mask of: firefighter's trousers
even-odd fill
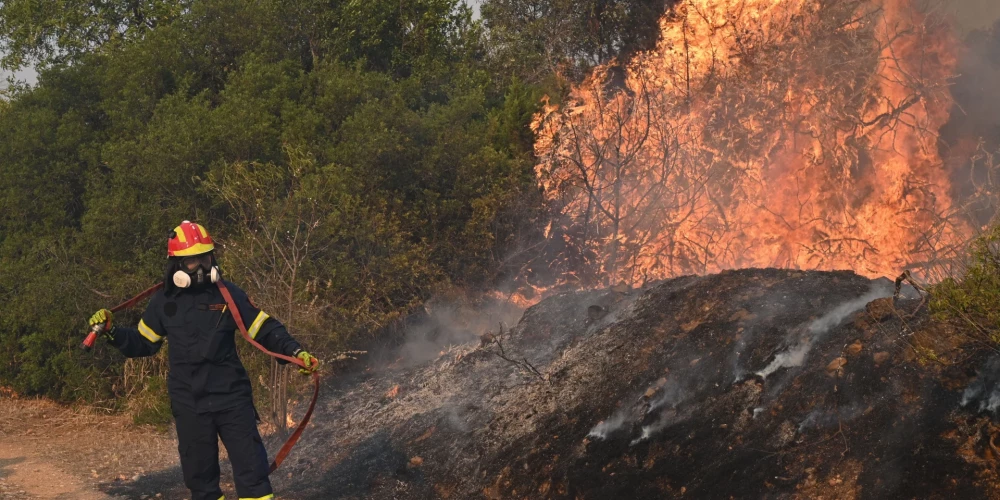
[[[219,485],[220,474],[218,440],[222,440],[232,465],[237,495],[241,498],[265,498],[273,492],[268,478],[269,468],[266,452],[256,425],[256,413],[250,400],[243,405],[226,411],[200,413],[173,406],[172,411],[176,421],[180,458],[185,485],[191,490],[192,500],[219,500],[223,495]]]

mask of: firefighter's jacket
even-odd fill
[[[158,352],[165,339],[169,339],[168,355],[169,361],[168,389],[172,404],[200,413],[226,410],[252,400],[251,383],[237,353],[235,344],[238,327],[218,287],[210,286],[194,289],[174,289],[166,294],[162,289],[153,295],[136,329],[115,327],[111,343],[127,357],[150,356]],[[251,338],[273,352],[292,356],[301,347],[289,334],[281,323],[256,307],[243,290],[228,281],[224,284],[230,292]]]

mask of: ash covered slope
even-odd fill
[[[517,363],[500,358],[496,343],[453,349],[424,366],[347,378],[326,393],[317,421],[286,466],[298,480],[284,484],[292,498],[703,498],[791,498],[988,497],[993,468],[989,459],[990,420],[961,409],[963,393],[982,358],[946,367],[916,363],[911,347],[912,332],[930,323],[925,319],[875,321],[869,301],[893,293],[889,281],[872,281],[849,272],[828,273],[746,270],[705,277],[683,277],[631,294],[606,291],[571,293],[551,298],[528,310],[520,323],[503,338],[504,355]]]

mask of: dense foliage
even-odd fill
[[[459,0],[368,1],[364,2],[189,0],[43,2],[8,0],[0,3],[0,65],[9,70],[35,64],[40,76],[36,85],[15,87],[0,101],[0,370],[0,386],[66,400],[132,402],[162,391],[163,358],[122,364],[119,354],[106,347],[86,356],[76,351],[89,313],[128,298],[161,278],[167,232],[183,219],[198,220],[214,232],[226,276],[240,284],[320,354],[391,323],[437,292],[450,288],[488,290],[520,265],[516,256],[537,237],[545,210],[534,179],[533,137],[527,125],[545,93],[558,100],[558,78],[539,78],[538,56],[557,51],[578,65],[619,46],[635,2],[600,2],[601,15],[579,15],[565,21],[579,25],[557,41],[509,37],[525,19],[512,1],[486,1],[481,21]],[[606,20],[617,35],[586,29]],[[138,311],[119,315],[118,322],[135,324]],[[524,61],[514,66],[501,60],[514,54]],[[566,3],[552,0],[549,11],[564,9]],[[533,9],[546,2],[524,2]]]
[[[930,306],[932,311],[937,319],[951,322],[960,327],[956,330],[980,345],[995,349],[1000,343],[1000,225],[993,224],[990,229],[972,242],[965,267],[958,276],[946,279],[932,287]]]
[[[653,48],[659,35],[660,19],[668,7],[674,4],[677,0],[488,0],[482,7],[494,56],[492,61],[494,72],[501,74],[517,74],[528,81],[542,81],[555,75],[577,80],[585,76],[592,66],[614,61],[623,64],[636,52]]]

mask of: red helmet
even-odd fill
[[[173,230],[168,241],[168,257],[184,257],[206,253],[214,250],[214,244],[206,229],[200,225],[186,220]]]

